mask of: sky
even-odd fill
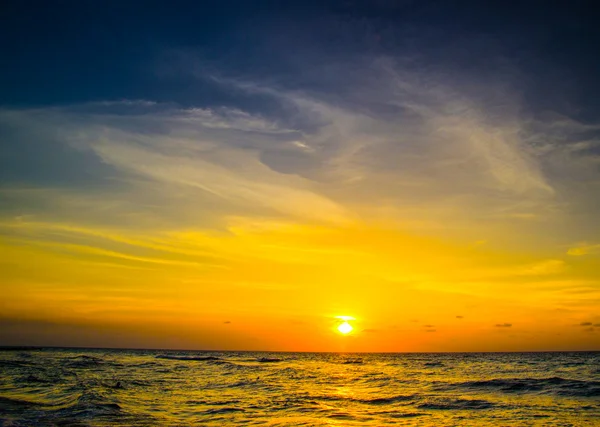
[[[600,54],[600,28],[589,1],[476,2],[472,1],[239,1],[171,2],[9,1],[0,10],[0,244],[0,345],[352,352],[600,350]],[[354,328],[345,335],[336,329],[345,322]]]

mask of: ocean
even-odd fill
[[[4,349],[0,354],[0,426],[226,426],[230,425],[307,426],[600,426],[600,352],[550,353],[370,354],[227,352],[210,352],[88,349]]]

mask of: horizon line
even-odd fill
[[[325,354],[483,354],[531,353],[600,353],[600,349],[594,350],[517,350],[495,351],[396,351],[375,351],[371,352],[365,351],[353,351],[349,352],[333,351],[302,351],[280,350],[216,350],[204,349],[205,350],[194,349],[145,348],[111,347],[62,346],[34,346],[20,345],[16,346],[4,345],[0,345],[0,351],[37,350],[41,350],[45,349],[52,350],[62,349],[67,350],[110,350],[133,351],[195,352],[209,353],[288,353]]]

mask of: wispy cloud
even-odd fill
[[[600,253],[600,244],[593,244],[582,242],[568,249],[567,254],[573,256],[581,256],[591,254],[595,254]]]
[[[89,269],[73,267],[68,286],[84,281],[91,270],[98,276],[89,282],[101,289],[105,265],[121,284],[127,268],[140,272],[130,286],[161,280],[182,294],[209,293],[244,299],[256,292],[270,295],[270,310],[277,311],[291,289],[310,287],[312,293],[298,299],[296,310],[303,312],[301,301],[342,300],[348,293],[360,301],[369,285],[379,290],[369,297],[382,306],[383,283],[398,297],[455,298],[441,318],[428,317],[443,333],[445,319],[464,319],[453,311],[468,312],[470,320],[484,315],[456,302],[466,298],[514,310],[572,310],[580,320],[592,318],[598,278],[592,257],[567,257],[596,254],[600,237],[593,220],[600,211],[592,197],[600,178],[597,168],[597,143],[589,134],[596,126],[557,116],[539,117],[524,110],[516,95],[484,87],[477,93],[440,75],[418,75],[385,58],[357,71],[360,84],[330,91],[288,88],[283,83],[209,77],[222,88],[243,94],[248,103],[197,108],[144,100],[121,100],[42,108],[0,110],[0,125],[11,131],[2,135],[11,147],[4,158],[15,160],[14,172],[1,188],[0,229],[4,259],[14,281],[22,280],[25,262],[31,255],[53,267],[65,258]],[[29,159],[40,155],[52,169],[29,170]],[[29,271],[31,286],[42,286],[48,278]],[[216,323],[232,318],[231,328],[242,323],[226,312],[219,312]],[[89,294],[81,307],[92,310],[94,298]],[[437,332],[430,323],[414,333]],[[52,296],[38,296],[51,307]],[[511,328],[512,323],[497,323],[496,328]],[[363,330],[385,331],[385,325]],[[18,151],[22,140],[28,149]]]

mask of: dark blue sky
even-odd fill
[[[186,73],[186,66],[177,62],[181,52],[192,53],[207,67],[217,69],[221,74],[282,81],[304,87],[333,84],[307,76],[306,68],[324,61],[349,60],[356,56],[379,55],[418,57],[420,67],[436,66],[464,75],[493,73],[507,61],[519,72],[523,83],[520,89],[531,105],[572,101],[587,111],[578,111],[586,116],[598,108],[600,57],[597,53],[600,36],[592,1],[517,1],[495,2],[463,1],[350,1],[196,1],[150,2],[42,1],[4,1],[1,11],[0,40],[3,57],[0,69],[0,104],[6,106],[50,105],[122,98],[177,102],[182,105],[209,105],[229,102],[228,94],[211,84],[201,84]],[[557,89],[563,92],[558,98],[553,92]]]

